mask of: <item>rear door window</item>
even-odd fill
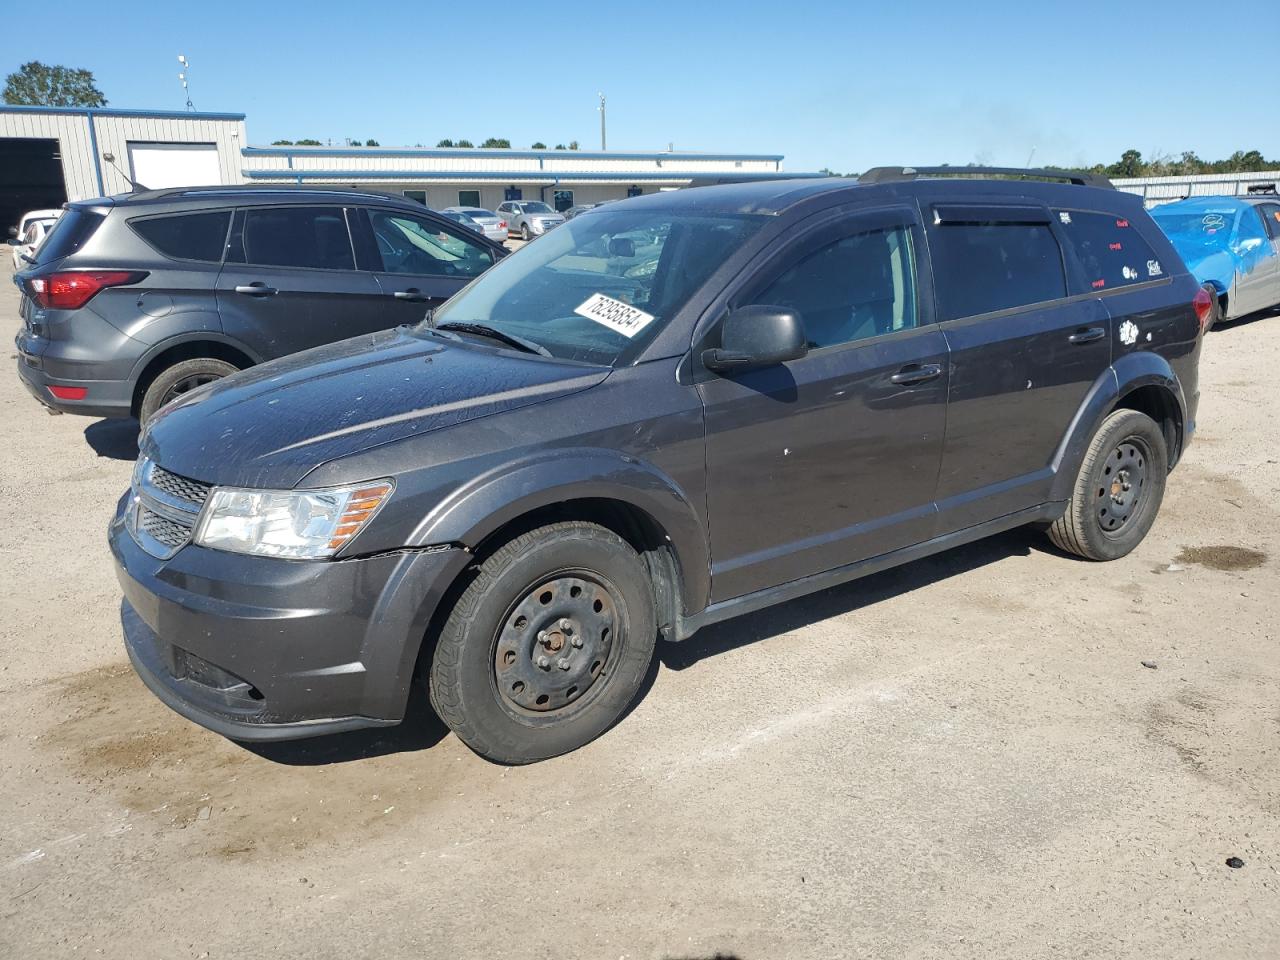
[[[36,264],[44,264],[66,257],[78,251],[94,234],[105,218],[103,214],[71,206],[55,223],[51,232],[35,253]]]
[[[247,264],[333,270],[355,270],[354,255],[343,207],[303,207],[265,208],[253,207],[244,210],[238,245],[233,242],[230,259]]]
[[[1055,209],[1054,214],[1068,243],[1082,267],[1088,287],[1092,290],[1112,289],[1160,278],[1165,274],[1166,267],[1152,248],[1133,227],[1127,218],[1105,213]]]
[[[434,276],[475,277],[493,265],[493,255],[489,248],[433,221],[398,212],[392,213],[375,209],[368,212],[384,272]]]
[[[150,245],[162,254],[177,259],[213,262],[221,261],[232,214],[228,211],[196,213],[131,220],[129,225]]]
[[[947,320],[1025,306],[1061,298],[1067,294],[1060,247],[1048,224],[1031,222],[964,222],[948,220],[935,225],[929,237],[940,319]]]

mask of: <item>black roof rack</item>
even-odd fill
[[[1063,170],[969,166],[935,166],[931,167],[876,167],[858,176],[858,182],[864,184],[877,184],[940,177],[1014,178],[1062,181],[1077,185],[1116,189],[1106,176],[1084,172]]]
[[[345,188],[339,185],[293,184],[232,184],[225,185],[189,186],[136,191],[123,195],[130,200],[154,200],[166,198],[241,195],[267,195],[275,193],[295,196],[300,194],[333,195],[349,197],[356,196],[382,200],[396,200],[400,198],[388,193],[356,188]]]

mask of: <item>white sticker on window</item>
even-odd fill
[[[655,317],[635,307],[601,293],[595,293],[575,309],[575,313],[605,326],[629,338],[635,335],[655,319]]]

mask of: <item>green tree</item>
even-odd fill
[[[568,146],[569,150],[575,151],[579,149],[579,142],[575,140],[571,140]]]
[[[322,145],[320,141],[315,139],[301,139],[296,141],[295,145],[302,146],[320,146]]]
[[[568,148],[562,143],[560,143],[555,146],[554,150],[564,150]]]
[[[546,144],[540,141],[532,143],[531,149],[538,150],[543,150],[547,149]]]
[[[464,139],[458,141],[455,145],[458,148],[472,148],[475,146],[471,141]]]
[[[272,142],[272,145],[294,145],[294,142],[290,140],[277,140]]]
[[[368,147],[379,147],[380,143],[375,139],[367,139],[364,145]]]
[[[452,148],[456,146],[453,140],[446,138],[439,141],[436,146],[438,148]]]
[[[507,148],[508,150],[511,146],[509,139],[503,138],[498,138],[490,137],[481,144],[481,148],[498,149]]]
[[[1107,172],[1112,175],[1124,178],[1142,177],[1145,169],[1140,152],[1134,148],[1124,151],[1118,162],[1108,167]]]
[[[72,107],[103,107],[108,102],[96,85],[91,71],[56,65],[51,66],[32,60],[7,76],[2,98],[6,104]]]

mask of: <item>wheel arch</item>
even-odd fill
[[[169,338],[152,346],[136,365],[132,376],[133,386],[130,412],[137,417],[144,394],[159,374],[172,365],[189,359],[208,358],[222,360],[243,369],[262,361],[241,344],[229,338],[203,331],[184,336]]]

